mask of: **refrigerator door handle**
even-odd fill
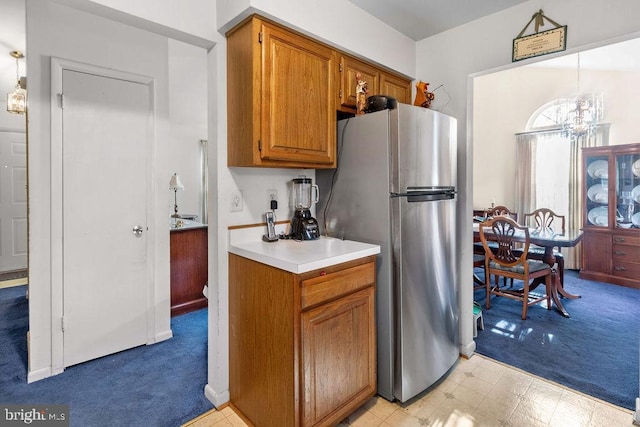
[[[409,187],[407,193],[391,193],[390,197],[406,197],[408,202],[420,202],[444,200],[449,200],[454,199],[457,192],[454,187]]]

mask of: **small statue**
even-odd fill
[[[362,80],[361,73],[357,73],[355,77],[356,81],[356,115],[360,115],[365,114],[366,100],[366,96],[368,89],[366,81]]]
[[[417,90],[416,95],[414,102],[414,106],[420,106],[426,108],[430,108],[431,103],[435,98],[434,92],[428,92],[428,87],[429,83],[424,83],[426,82],[419,81],[416,85]]]

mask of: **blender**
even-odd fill
[[[297,178],[293,179],[293,185],[292,192],[295,211],[291,223],[290,237],[295,240],[317,240],[320,236],[317,220],[311,216],[310,208],[312,204],[317,203],[319,196],[318,185],[312,185],[312,179],[302,175]],[[315,192],[315,197],[312,196]]]

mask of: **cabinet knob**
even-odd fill
[[[626,268],[621,266],[617,266],[613,268],[615,269],[613,270],[620,271],[626,271]]]
[[[621,237],[614,237],[614,242],[619,243],[623,243],[625,242],[625,238]]]
[[[626,255],[626,252],[617,250],[615,250],[614,253],[615,255],[619,255],[624,256]]]

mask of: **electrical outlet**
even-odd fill
[[[278,193],[276,189],[270,189],[266,190],[267,194],[267,198],[266,205],[268,209],[271,209],[271,201],[274,200],[278,203]]]
[[[243,210],[243,195],[242,190],[237,190],[231,193],[231,197],[230,212],[239,212]]]

